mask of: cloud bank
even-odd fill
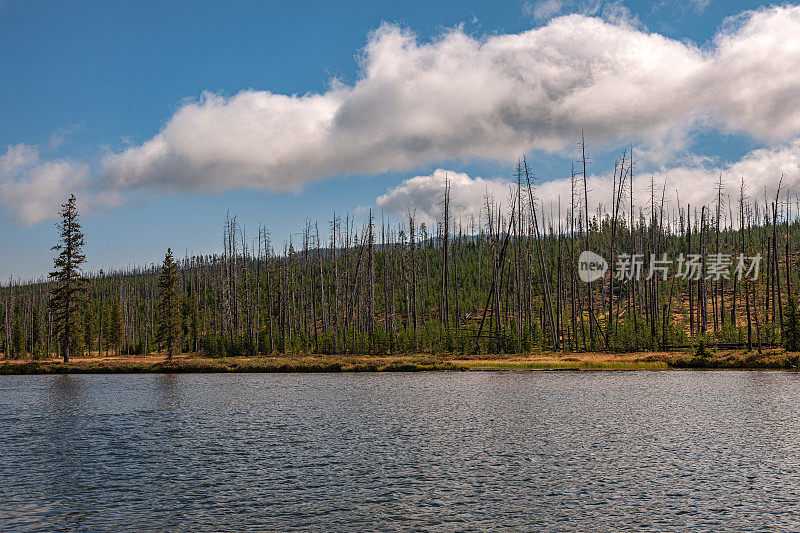
[[[407,170],[435,162],[476,158],[510,161],[531,150],[558,152],[571,148],[582,128],[594,144],[609,147],[628,141],[647,146],[667,144],[699,125],[727,132],[742,132],[765,142],[787,142],[800,132],[800,70],[788,67],[800,63],[800,7],[776,7],[746,13],[726,23],[708,49],[644,31],[622,20],[614,22],[577,14],[555,18],[543,27],[520,33],[476,39],[455,28],[431,43],[419,42],[410,31],[386,24],[372,34],[362,54],[360,78],[351,86],[335,82],[326,93],[291,96],[248,90],[228,98],[210,94],[181,108],[151,140],[105,158],[103,179],[117,188],[153,187],[169,190],[223,190],[241,187],[276,191],[295,190],[307,182],[342,174],[368,174]]]
[[[800,135],[800,70],[791,67],[800,64],[800,6],[783,6],[746,12],[726,22],[705,48],[646,31],[628,17],[605,14],[603,19],[579,13],[553,18],[546,25],[525,32],[474,38],[456,27],[431,42],[420,42],[410,30],[386,24],[371,34],[361,56],[359,78],[351,85],[332,80],[330,89],[320,94],[284,95],[250,89],[229,97],[209,93],[181,107],[151,140],[104,156],[93,176],[86,164],[65,159],[43,160],[34,146],[9,146],[0,169],[0,205],[27,225],[49,218],[67,191],[86,190],[87,203],[113,205],[136,189],[159,192],[220,191],[242,188],[272,191],[298,191],[305,183],[341,175],[368,175],[478,159],[513,163],[520,155],[534,150],[570,155],[582,129],[596,152],[632,143],[650,164],[666,165],[686,146],[686,138],[699,129],[744,134],[768,146],[797,147],[792,141]],[[538,3],[542,17],[562,9],[562,2]],[[673,169],[673,180],[692,177],[688,168],[682,174]]]
[[[24,225],[34,225],[56,216],[60,206],[71,193],[77,193],[80,207],[82,212],[90,211],[99,206],[111,206],[119,204],[119,194],[111,190],[95,190],[90,175],[90,170],[87,164],[64,159],[42,160],[38,146],[23,144],[9,146],[5,154],[0,154],[0,204],[6,212],[11,214]]]
[[[738,202],[741,179],[745,179],[745,194],[751,198],[774,197],[780,179],[783,178],[781,198],[790,193],[793,200],[800,195],[800,139],[788,145],[773,149],[754,150],[738,161],[720,166],[681,166],[634,177],[634,210],[637,217],[640,208],[649,213],[651,177],[656,189],[655,196],[658,200],[664,190],[665,206],[676,207],[679,199],[681,207],[708,205],[716,202],[716,189],[719,176],[723,177],[725,203],[729,196],[734,206]],[[472,217],[485,219],[485,196],[488,195],[509,208],[508,193],[516,185],[507,179],[485,179],[442,169],[438,169],[430,175],[412,177],[376,199],[376,206],[400,217],[411,211],[416,213],[418,219],[429,224],[441,219],[441,199],[447,175],[451,181],[451,194],[454,218],[465,223]],[[560,202],[563,215],[569,210],[572,192],[570,178],[562,178],[541,183],[536,186],[535,195],[537,200],[556,213]],[[588,181],[590,216],[601,203],[609,210],[611,203],[613,182],[611,175],[591,176]],[[578,176],[575,202],[581,202],[583,185]],[[628,193],[621,211],[629,213]]]

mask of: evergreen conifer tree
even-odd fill
[[[124,327],[119,298],[115,298],[109,313],[109,322],[107,327],[108,337],[107,342],[110,347],[112,347],[115,353],[119,354],[120,349],[124,335]]]
[[[21,356],[24,351],[25,351],[24,347],[25,341],[22,326],[18,316],[15,316],[14,320],[13,331],[13,337],[11,345],[12,347],[12,357],[16,358]]]
[[[90,353],[93,349],[93,344],[95,328],[94,325],[95,319],[90,305],[87,301],[84,306],[83,319],[83,345]],[[102,354],[98,352],[98,357],[102,355]]]
[[[788,307],[785,316],[783,329],[784,339],[784,347],[789,351],[793,352],[800,351],[800,318],[794,296],[790,294],[788,300]]]
[[[177,286],[178,276],[177,267],[170,248],[168,248],[163,264],[158,284],[160,293],[159,306],[159,317],[157,331],[157,340],[160,348],[167,352],[168,359],[172,360],[175,348],[179,346],[179,342],[181,331],[181,319]]]
[[[86,299],[86,289],[80,267],[86,261],[83,253],[84,239],[76,205],[76,199],[73,193],[62,206],[61,221],[57,226],[60,232],[61,242],[52,248],[59,252],[54,261],[54,271],[50,273],[50,278],[55,282],[50,303],[53,311],[53,324],[63,357],[64,362],[68,362],[71,355],[83,352],[83,310]]]

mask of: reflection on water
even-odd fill
[[[363,529],[485,530],[490,528],[607,530],[724,529],[800,530],[800,447],[800,374],[771,372],[484,372],[468,373],[288,375],[263,374],[2,376],[0,384],[0,530],[281,530],[301,528],[348,531]]]

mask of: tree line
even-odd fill
[[[221,253],[175,259],[168,249],[163,264],[84,273],[83,239],[73,195],[62,207],[55,270],[48,279],[9,282],[0,287],[0,344],[6,357],[56,355],[66,358],[92,352],[132,354],[199,352],[209,356],[291,354],[500,353],[649,350],[689,344],[738,343],[752,350],[782,344],[795,351],[800,341],[796,303],[799,198],[791,196],[778,179],[775,191],[749,195],[744,178],[730,188],[720,175],[712,202],[706,205],[682,205],[677,190],[674,204],[667,199],[666,185],[636,175],[632,150],[626,150],[614,165],[612,196],[590,207],[585,144],[581,142],[578,170],[572,170],[570,203],[546,205],[537,196],[532,172],[524,158],[515,168],[515,185],[504,199],[485,195],[480,215],[465,220],[452,213],[449,179],[442,188],[440,219],[430,227],[411,210],[400,220],[377,219],[371,210],[365,220],[333,214],[326,229],[307,221],[298,238],[276,247],[264,226],[249,234],[233,215],[224,217]],[[695,266],[694,276],[661,275],[662,258],[728,257],[731,267],[721,275],[709,261]],[[608,272],[587,284],[580,279],[578,257],[586,249],[608,258]],[[736,272],[736,258],[761,258],[757,277]],[[639,204],[632,187],[634,178],[650,180],[650,197]],[[621,271],[626,256],[639,258],[643,277]]]

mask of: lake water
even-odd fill
[[[0,376],[0,530],[82,531],[115,530],[432,530],[544,529],[551,530],[800,530],[800,372],[636,372],[497,372],[351,374],[235,374]]]

